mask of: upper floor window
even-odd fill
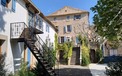
[[[4,6],[7,6],[7,0],[1,0],[1,4]]]
[[[56,19],[58,18],[54,17],[54,21],[58,20]]]
[[[71,25],[67,25],[67,31],[70,32],[71,32],[71,28],[72,30]]]
[[[49,25],[47,23],[46,28],[46,32],[50,33],[49,32]]]
[[[64,26],[64,33],[69,32],[73,31],[72,30],[72,26],[70,25],[66,25],[68,26]]]
[[[15,11],[16,5],[16,0],[1,0],[1,4],[5,7],[12,9],[12,11],[16,12]],[[11,3],[11,1],[12,1],[12,2]],[[10,7],[9,8],[9,6],[10,6]],[[12,6],[12,7],[11,8],[11,6]]]
[[[74,20],[79,19],[81,19],[81,15],[74,15]]]
[[[67,20],[71,19],[70,18],[70,16],[67,16]]]
[[[43,27],[43,20],[40,18],[39,24],[42,29]]]

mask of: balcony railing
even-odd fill
[[[10,26],[10,35],[11,39],[16,39],[20,38],[21,35],[25,28],[27,28],[27,25],[23,22],[18,22],[14,23],[11,23]]]
[[[44,32],[40,29],[43,27],[36,26],[38,27],[34,27],[34,25],[29,26],[31,25],[27,26],[24,22],[14,22],[16,23],[11,23],[10,26],[10,35],[11,39],[18,39],[23,37],[21,36],[24,30],[25,31],[26,30],[27,32],[27,29],[32,31],[32,32],[36,34],[40,34]],[[26,36],[26,32],[24,32],[25,34]]]

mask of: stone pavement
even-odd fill
[[[84,67],[79,65],[60,65],[59,68],[60,68],[58,72],[58,69],[57,71],[59,74],[59,76],[92,76],[92,75],[88,67]]]
[[[90,63],[89,68],[92,74],[92,76],[106,76],[105,73],[105,67],[107,67],[107,65],[105,64],[91,64]]]

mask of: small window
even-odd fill
[[[43,21],[40,17],[40,27],[43,28]]]
[[[67,16],[67,20],[71,19],[70,18],[70,16]]]
[[[79,19],[81,19],[81,15],[74,15],[74,20]]]
[[[64,43],[64,37],[61,37],[61,43]]]
[[[66,25],[68,26],[64,26],[64,33],[69,32],[73,31],[72,30],[72,26],[70,25]]]
[[[50,33],[49,32],[49,25],[46,25],[46,32]]]
[[[67,37],[67,42],[70,42],[71,40],[71,38],[69,37]]]
[[[67,32],[71,32],[71,25],[67,25]]]
[[[54,17],[54,21],[56,21],[56,19],[58,18]]]

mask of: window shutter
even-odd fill
[[[12,9],[15,13],[16,5],[16,0],[12,0]]]
[[[64,35],[64,42],[68,41],[65,39],[67,39]]]
[[[49,25],[48,26],[48,34],[50,32]]]
[[[76,37],[76,42],[77,44],[80,43],[78,37]]]
[[[7,4],[6,0],[1,0],[1,4],[4,6],[6,6],[6,2]]]
[[[64,33],[66,33],[66,26],[64,26]]]

